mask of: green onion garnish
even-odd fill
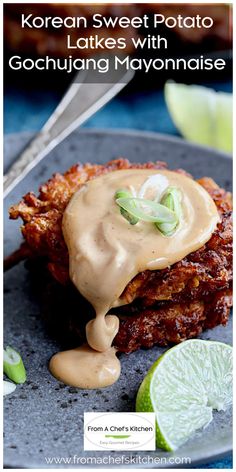
[[[16,388],[16,385],[14,383],[7,381],[4,380],[3,383],[3,394],[4,396],[9,394],[13,393]]]
[[[157,195],[163,192],[163,187],[166,187],[166,178],[160,180],[161,175],[155,174],[145,181],[137,197],[135,191],[131,193],[126,189],[121,189],[116,192],[115,197],[116,202],[120,209],[121,214],[132,224],[136,224],[139,220],[154,223],[157,229],[165,236],[171,236],[178,226],[182,214],[181,201],[182,196],[179,189],[175,187],[168,187],[160,202],[157,202],[157,197],[153,200],[145,199],[144,195],[147,190],[156,186],[158,190]]]
[[[137,195],[133,195],[142,198],[147,198],[146,196],[147,192],[152,192],[153,196],[152,200],[159,201],[159,200],[161,196],[167,188],[168,186],[168,180],[164,175],[160,174],[154,174],[149,177],[143,184],[140,189]]]
[[[120,207],[120,212],[123,217],[132,225],[134,225],[138,223],[139,219],[124,209],[125,208]],[[132,194],[127,190],[125,189],[121,189],[116,192],[115,197],[116,201],[120,198],[132,198]]]
[[[160,223],[166,223],[177,224],[177,220],[176,216],[174,212],[163,205],[154,201],[140,198],[129,197],[131,198],[120,198],[116,199],[116,203],[130,214],[142,220],[147,222]]]
[[[3,360],[3,366],[4,372],[7,376],[9,379],[18,384],[24,383],[26,380],[26,373],[24,365],[21,357],[19,353],[17,352],[12,348],[8,346],[4,351]]]
[[[131,191],[130,193],[128,190],[124,189],[119,189],[115,194],[115,199],[124,198],[128,198],[132,197]]]
[[[14,392],[16,388],[16,385],[14,383],[7,381],[4,380],[3,383],[3,394],[4,396],[10,394]]]
[[[168,236],[172,235],[179,223],[181,216],[182,212],[181,203],[181,197],[182,199],[181,193],[179,189],[175,187],[168,187],[168,188],[161,200],[161,205],[163,205],[175,213],[176,217],[176,222],[174,223],[156,223],[157,228],[166,236]]]

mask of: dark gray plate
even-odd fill
[[[85,458],[99,458],[108,456],[108,452],[83,452],[83,411],[133,411],[136,393],[139,385],[149,367],[164,350],[158,347],[148,350],[141,350],[128,356],[121,356],[122,372],[119,381],[110,388],[90,391],[75,391],[58,383],[50,374],[47,368],[48,360],[59,347],[44,331],[40,318],[39,307],[30,288],[29,274],[22,263],[8,272],[5,277],[5,344],[10,344],[20,351],[24,359],[28,377],[27,383],[17,387],[16,391],[4,400],[5,408],[5,463],[7,467],[40,468],[86,467]],[[212,150],[188,144],[181,140],[149,133],[122,131],[114,132],[87,130],[81,130],[73,134],[49,155],[11,192],[5,203],[5,250],[6,254],[17,248],[20,241],[19,222],[8,221],[7,208],[29,190],[37,191],[39,184],[45,181],[54,171],[63,171],[77,161],[102,163],[118,156],[124,156],[133,161],[166,160],[171,168],[182,167],[197,177],[207,175],[212,177],[225,188],[230,189],[232,168],[230,157]],[[214,420],[206,430],[199,432],[174,455],[180,458],[189,456],[193,464],[212,461],[230,452],[232,439],[231,412],[214,414]],[[31,136],[23,134],[7,136],[5,144],[5,165],[8,166]],[[226,327],[218,327],[203,334],[204,339],[220,340],[228,343],[232,343],[232,326],[230,321]],[[136,457],[139,462],[148,455],[152,458],[162,458],[162,463],[152,467],[174,467],[168,461],[173,455],[158,450],[154,453],[132,453],[132,457]],[[48,464],[45,458],[71,458],[68,466],[65,462]],[[74,464],[72,459],[75,455],[82,459],[83,467],[80,462]],[[145,463],[130,466],[148,468]],[[121,453],[112,453],[113,458],[120,457]],[[129,452],[124,452],[124,457],[130,457]],[[87,467],[95,464],[88,462]]]

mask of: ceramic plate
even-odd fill
[[[119,381],[110,388],[89,391],[73,389],[58,383],[48,372],[48,361],[53,353],[59,350],[60,346],[47,335],[41,320],[39,304],[31,288],[29,272],[22,263],[7,272],[5,276],[5,343],[14,346],[23,356],[28,376],[27,382],[17,388],[13,394],[5,398],[5,466],[12,468],[56,468],[91,467],[97,459],[97,467],[101,458],[107,457],[108,452],[83,452],[83,412],[134,411],[135,398],[138,387],[150,366],[165,349],[157,347],[147,350],[140,350],[129,355],[121,355],[122,372]],[[82,130],[74,133],[39,163],[9,195],[5,202],[5,251],[6,255],[18,247],[21,238],[19,228],[20,222],[8,221],[7,208],[29,190],[37,192],[38,186],[46,180],[56,171],[64,171],[77,161],[103,163],[118,156],[123,156],[135,162],[144,162],[148,160],[165,160],[171,169],[181,167],[196,177],[210,176],[225,188],[230,189],[231,183],[232,162],[229,156],[211,150],[186,143],[180,139],[149,133],[122,131],[104,131]],[[215,460],[230,452],[232,440],[231,411],[224,413],[214,413],[214,420],[207,429],[198,433],[174,454],[178,458],[189,457],[194,465]],[[7,168],[22,148],[32,136],[24,134],[7,136],[5,143],[5,167]],[[148,456],[162,459],[162,464],[155,465],[149,464],[150,468],[173,467],[169,460],[173,454],[158,450],[154,452],[133,452],[132,456],[138,462],[129,466],[148,468],[146,463],[140,464]],[[232,326],[230,320],[226,327],[218,327],[203,334],[202,338],[222,341],[232,343]],[[64,458],[61,462],[49,464],[50,458]],[[118,452],[112,452],[113,459],[122,455]],[[124,452],[122,456],[130,458],[130,452]],[[179,462],[174,466],[182,467]]]

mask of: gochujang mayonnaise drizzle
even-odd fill
[[[118,317],[107,314],[111,308],[124,304],[121,295],[128,283],[141,271],[163,269],[179,261],[187,255],[203,246],[210,238],[219,220],[217,209],[210,195],[198,183],[182,174],[166,170],[129,169],[108,173],[88,182],[75,193],[64,212],[63,221],[63,233],[69,252],[69,264],[70,278],[78,290],[94,307],[96,314],[95,319],[89,321],[86,327],[87,346],[56,354],[51,360],[50,369],[53,375],[68,384],[84,388],[92,388],[110,385],[118,379],[120,372],[119,362],[111,345],[119,327]],[[114,197],[117,190],[121,188],[133,188],[138,192],[146,180],[154,174],[159,174],[168,186],[178,187],[182,194],[182,217],[177,229],[171,237],[163,236],[157,229],[154,224],[140,221],[135,225],[131,225],[121,214]],[[154,198],[157,189],[148,189],[148,198]]]

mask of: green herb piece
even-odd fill
[[[156,227],[161,231],[163,235],[167,236],[171,236],[176,229],[179,223],[182,212],[181,203],[181,198],[182,198],[180,190],[178,188],[169,186],[167,190],[162,198],[160,203],[167,208],[175,213],[176,217],[176,222],[170,223],[156,223]]]
[[[4,396],[10,394],[14,392],[16,388],[16,385],[11,382],[7,381],[4,380],[3,383],[3,394]]]
[[[3,360],[3,366],[4,372],[7,376],[9,379],[18,384],[20,383],[24,383],[26,380],[26,373],[24,365],[21,357],[19,353],[17,352],[12,348],[8,346],[4,351]]]
[[[120,198],[128,198],[132,197],[131,191],[130,193],[128,190],[124,189],[119,189],[115,194],[115,198],[116,200]]]
[[[129,212],[122,208],[120,208],[120,212],[123,217],[132,225],[134,225],[138,223],[139,219],[131,214]],[[132,194],[127,190],[125,189],[121,189],[116,192],[115,197],[116,200],[120,198],[132,198]]]
[[[132,225],[134,225],[138,223],[139,219],[137,217],[133,216],[127,211],[122,208],[120,208],[120,212],[123,217]]]
[[[132,215],[142,220],[147,222],[160,223],[166,223],[177,224],[177,220],[176,216],[174,212],[163,205],[154,201],[138,198],[130,197],[132,198],[119,198],[115,201],[120,207],[127,211]]]
[[[152,175],[144,182],[139,191],[137,197],[142,198],[146,198],[146,194],[151,191],[153,193],[153,197],[152,200],[159,201],[160,197],[167,188],[168,186],[168,181],[167,177],[161,174],[155,174],[153,175]]]

